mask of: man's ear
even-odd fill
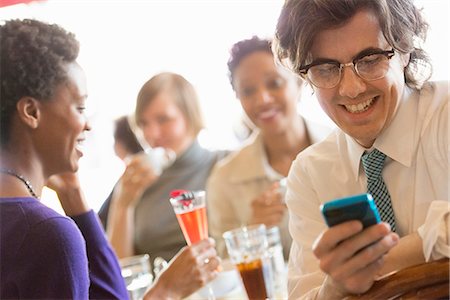
[[[26,96],[28,97],[23,97],[18,101],[16,106],[19,119],[32,128],[37,128],[40,120],[40,102],[34,98]]]
[[[307,84],[307,81],[303,78],[302,77],[302,76],[296,74],[293,76],[296,76],[297,83],[299,86],[303,86]]]

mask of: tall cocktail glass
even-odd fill
[[[205,191],[196,191],[190,192],[185,191],[170,199],[172,205],[181,228],[187,243],[189,245],[193,244],[203,239],[208,238],[208,228],[206,212],[205,197]]]
[[[205,199],[205,191],[187,191],[180,190],[172,192],[170,200],[186,241],[189,246],[200,241],[201,240],[208,238],[208,228]],[[209,287],[209,295],[208,299],[215,299],[215,297],[211,287]]]

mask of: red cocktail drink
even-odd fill
[[[201,240],[208,238],[208,233],[207,218],[205,200],[205,191],[194,191],[176,190],[172,191],[170,201],[173,207],[187,244],[190,245],[198,242]],[[214,300],[215,298],[214,293],[211,287],[209,285],[208,288],[209,294],[207,299]],[[204,263],[207,264],[210,259],[206,259]]]
[[[206,210],[205,206],[194,209],[190,211],[180,213],[176,213],[177,218],[185,238],[188,245],[190,245],[204,239],[208,238],[208,228],[207,223]]]
[[[170,200],[185,238],[188,245],[190,245],[208,237],[208,230],[205,200],[205,191],[196,191],[192,192],[188,191],[177,191],[177,193],[170,196],[172,196]]]

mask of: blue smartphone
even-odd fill
[[[321,205],[321,211],[328,226],[331,227],[340,223],[352,220],[358,220],[362,222],[364,228],[371,226],[380,222],[380,216],[372,196],[369,194],[361,194],[333,200]]]

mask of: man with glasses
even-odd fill
[[[287,204],[290,212],[290,232],[293,238],[289,264],[289,295],[291,299],[341,299],[348,295],[367,292],[379,276],[410,265],[450,256],[450,215],[449,202],[448,117],[449,89],[448,82],[427,82],[431,74],[431,66],[426,54],[418,45],[426,37],[427,25],[412,0],[286,0],[278,22],[274,49],[279,59],[310,84],[322,108],[339,128],[323,142],[314,145],[302,152],[293,163],[288,178]],[[327,228],[320,212],[320,205],[330,200],[367,192],[372,193],[383,222],[363,230],[361,222],[351,221]]]
[[[394,56],[395,52],[394,50],[389,50],[387,51],[369,49],[358,54],[351,62],[344,64],[331,59],[320,59],[300,68],[298,73],[303,77],[308,79],[309,82],[317,88],[330,89],[337,86],[341,80],[342,71],[343,67],[352,67],[354,72],[360,77],[368,81],[371,81],[383,78],[386,74],[389,68],[389,60]]]

